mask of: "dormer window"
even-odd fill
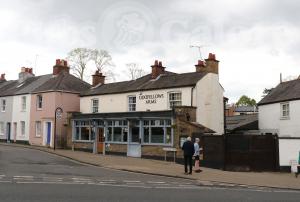
[[[37,95],[37,109],[42,109],[43,105],[43,99],[42,95]]]

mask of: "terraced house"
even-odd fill
[[[32,68],[22,68],[18,80],[8,81],[4,81],[0,83],[0,98],[1,102],[0,123],[0,138],[3,140],[17,142],[23,142],[35,145],[54,146],[54,125],[55,109],[58,107],[62,108],[64,112],[59,122],[57,122],[56,132],[57,138],[57,145],[63,145],[66,135],[64,125],[67,111],[79,111],[79,93],[85,90],[89,89],[90,85],[87,83],[69,74],[69,68],[66,61],[62,60],[56,60],[56,63],[53,68],[53,73],[40,76],[34,76]]]
[[[93,75],[93,87],[81,94],[80,105],[80,113],[73,113],[72,118],[72,131],[70,134],[68,145],[76,149],[85,149],[103,152],[117,153],[135,157],[148,156],[155,156],[162,157],[167,149],[180,151],[180,146],[187,136],[207,133],[224,134],[224,116],[223,89],[219,82],[219,63],[214,54],[209,54],[209,57],[204,61],[199,60],[195,66],[196,68],[194,72],[184,73],[179,74],[167,71],[161,62],[156,61],[151,67],[151,73],[135,80],[105,84],[105,76],[98,72]],[[97,145],[93,144],[96,139]]]

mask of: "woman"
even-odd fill
[[[195,172],[201,172],[200,167],[200,147],[199,143],[200,139],[198,138],[195,139],[194,148],[194,152],[195,150],[193,157],[194,155],[195,161]]]

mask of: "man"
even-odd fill
[[[182,149],[184,152],[184,162],[185,174],[193,174],[192,173],[192,156],[193,156],[195,151],[194,149],[194,145],[191,141],[191,137],[188,137],[186,141],[184,143],[182,147]],[[189,173],[188,173],[188,169],[187,167],[189,163]]]

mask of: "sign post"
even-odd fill
[[[55,109],[54,125],[54,144],[53,148],[55,151],[56,147],[56,127],[57,119],[61,119],[62,118],[63,110],[62,108],[58,107]]]

